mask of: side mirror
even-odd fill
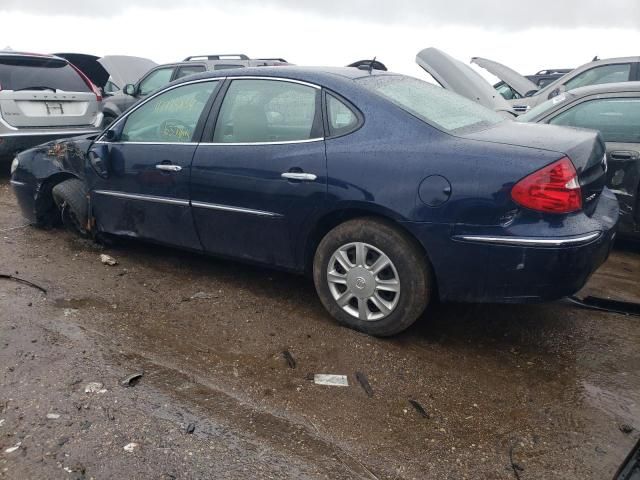
[[[92,167],[98,176],[102,178],[107,178],[109,174],[109,146],[104,144],[101,144],[92,146],[88,153],[89,160]]]
[[[548,99],[551,99],[559,95],[560,93],[560,89],[558,88],[556,88],[549,94]]]
[[[538,92],[538,90],[534,90],[536,89],[528,91],[525,95],[525,97],[530,97],[534,95]]]
[[[131,84],[126,84],[124,88],[123,87],[123,91],[126,95],[135,96],[136,92],[136,88],[135,85]]]
[[[106,141],[115,141],[117,138],[117,132],[114,130],[110,129],[105,132],[105,136],[104,137]]]

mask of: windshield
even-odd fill
[[[404,110],[433,126],[451,133],[459,133],[477,130],[500,123],[505,120],[502,116],[482,106],[463,97],[439,87],[411,77],[390,75],[381,75],[361,78],[357,81],[370,90],[389,100]]]
[[[544,102],[533,108],[524,114],[518,116],[516,120],[520,122],[528,122],[535,121],[535,119],[542,116],[547,112],[552,110],[555,106],[568,100],[574,97],[572,94],[565,92]]]
[[[8,57],[0,57],[0,85],[3,90],[58,90],[70,92],[86,92],[90,91],[89,87],[71,65],[65,61],[46,57],[6,56]]]

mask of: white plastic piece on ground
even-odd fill
[[[107,392],[107,389],[103,388],[103,384],[98,382],[89,382],[85,387],[85,393],[95,393],[102,394]]]
[[[336,386],[349,387],[348,379],[346,375],[322,374],[314,374],[314,383],[319,385]]]
[[[135,448],[139,447],[138,446],[138,444],[134,442],[131,442],[123,447],[124,450],[128,452],[133,452]]]
[[[58,419],[60,418],[60,414],[52,413],[48,413],[46,416],[47,419],[51,419],[53,420]]]
[[[5,453],[11,453],[19,449],[21,445],[21,442],[18,442],[15,446],[5,449]]]
[[[100,257],[101,262],[106,265],[113,266],[117,265],[118,262],[112,257],[108,255],[104,254],[101,254]]]

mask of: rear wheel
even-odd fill
[[[84,238],[90,236],[87,230],[88,210],[88,205],[86,195],[86,190],[83,182],[78,179],[74,178],[63,181],[52,188],[52,194],[54,201],[60,212],[62,222],[65,227]]]
[[[416,321],[428,304],[432,286],[429,264],[425,254],[413,240],[388,222],[373,218],[363,218],[349,221],[337,226],[324,237],[317,249],[314,260],[314,280],[317,292],[325,308],[342,324],[375,336],[389,336],[403,331]]]

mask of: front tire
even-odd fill
[[[83,238],[87,238],[89,234],[87,230],[88,212],[88,205],[84,183],[75,177],[64,181],[54,186],[52,190],[52,194],[54,201],[60,212],[62,223],[67,228]]]
[[[432,288],[431,269],[426,255],[415,241],[390,223],[376,218],[362,218],[345,222],[332,230],[322,239],[315,253],[313,269],[314,281],[318,295],[324,306],[339,323],[374,336],[391,336],[404,330],[414,323],[424,311],[429,301]]]

